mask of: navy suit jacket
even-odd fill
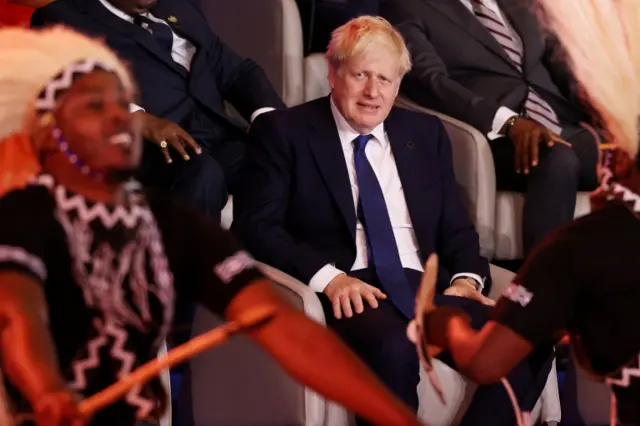
[[[242,189],[234,197],[234,215],[233,230],[257,259],[284,271],[306,283],[326,264],[332,264],[344,271],[350,271],[356,256],[356,212],[342,147],[328,96],[293,108],[262,115],[252,125],[247,159],[244,165]],[[489,264],[479,253],[479,238],[462,202],[453,172],[450,142],[441,121],[436,117],[394,107],[384,124],[391,144],[423,263],[431,253],[438,252],[443,273],[439,278],[439,288],[447,287],[449,275],[464,272],[473,273],[489,278]],[[486,293],[491,285],[485,285]]]
[[[263,107],[285,107],[273,89],[262,69],[253,61],[241,58],[210,30],[207,21],[195,0],[160,0],[151,12],[155,17],[165,20],[175,33],[189,40],[197,49],[189,71],[175,62],[168,51],[164,51],[146,30],[115,15],[96,0],[57,0],[52,3],[36,10],[32,16],[31,27],[61,23],[92,36],[103,37],[108,45],[130,64],[139,86],[141,99],[140,104],[147,112],[182,125],[188,132],[192,131],[188,124],[195,107],[203,110],[212,121],[208,125],[218,126],[223,130],[217,133],[242,139],[245,132],[228,118],[224,111],[223,100],[229,101],[247,121],[254,111]]]

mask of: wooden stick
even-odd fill
[[[94,395],[82,401],[78,407],[80,412],[84,415],[90,416],[121,398],[133,387],[144,383],[156,376],[163,370],[176,365],[204,351],[224,342],[234,334],[259,326],[271,320],[275,314],[275,308],[268,307],[256,309],[248,312],[240,318],[216,328],[196,337],[185,343],[173,349],[163,356],[144,364],[122,379]]]

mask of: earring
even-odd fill
[[[41,116],[40,120],[39,121],[39,126],[42,127],[46,127],[55,123],[55,118],[53,114],[49,112]]]

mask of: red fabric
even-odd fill
[[[10,4],[9,5],[8,0],[0,0],[0,27],[7,26],[18,26],[29,27],[30,19],[34,9],[30,7],[18,5]]]

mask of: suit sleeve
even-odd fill
[[[542,60],[552,79],[555,84],[566,98],[576,105],[582,105],[582,100],[579,99],[577,88],[578,88],[576,80],[574,79],[568,66],[563,58],[564,54],[561,46],[558,40],[551,35],[547,35],[545,50]]]
[[[451,143],[443,124],[439,119],[435,119],[437,126],[437,135],[438,159],[437,164],[439,164],[443,198],[438,240],[438,252],[442,262],[452,276],[461,273],[474,273],[483,278],[489,277],[489,265],[487,260],[480,255],[479,237],[463,203],[453,169]],[[488,294],[490,290],[490,280],[487,281],[482,293]]]
[[[217,35],[210,31],[211,39],[209,43],[208,66],[213,71],[218,89],[223,99],[231,103],[248,122],[253,112],[263,107],[284,108],[284,104],[270,83],[266,74],[262,68],[252,60],[242,58],[234,51]],[[192,1],[192,5],[196,8],[205,21],[206,26],[206,18],[199,5]]]
[[[500,105],[470,91],[451,79],[445,65],[430,42],[428,36],[429,31],[425,28],[419,18],[421,12],[417,10],[411,10],[411,6],[402,4],[397,0],[383,2],[381,6],[381,14],[397,27],[404,38],[410,52],[413,64],[412,70],[403,80],[403,91],[413,100],[421,105],[456,118],[471,125],[487,135],[492,129],[493,121]]]
[[[293,164],[292,148],[272,114],[263,114],[253,123],[249,136],[250,142],[242,173],[242,183],[234,197],[234,215],[233,230],[257,259],[308,283],[316,272],[331,261],[306,244],[297,241],[285,228],[285,219],[290,192]]]

